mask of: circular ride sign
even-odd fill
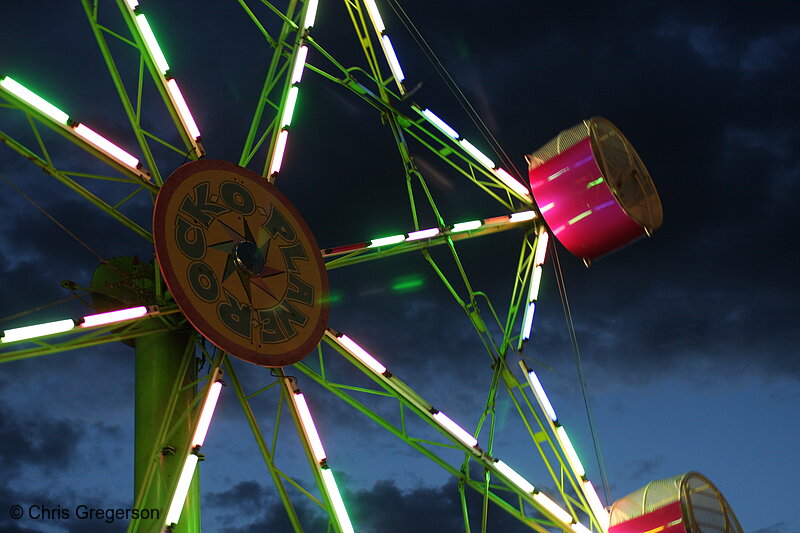
[[[295,363],[310,353],[322,338],[329,315],[329,287],[327,273],[315,238],[297,210],[278,189],[258,174],[227,161],[204,159],[183,165],[170,176],[159,192],[154,209],[153,232],[156,254],[162,274],[173,297],[186,317],[199,332],[222,350],[249,362],[270,367],[279,367]]]

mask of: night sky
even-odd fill
[[[596,114],[610,119],[630,139],[653,177],[664,208],[664,225],[655,234],[586,267],[559,244],[555,247],[565,280],[612,501],[656,480],[695,470],[707,476],[726,496],[746,533],[796,533],[800,383],[797,222],[795,200],[800,194],[800,74],[800,6],[795,2],[621,2],[545,3],[405,0],[401,4],[522,176],[528,174],[524,157],[564,129]],[[0,376],[0,532],[123,531],[126,524],[65,520],[11,520],[11,505],[126,507],[132,499],[133,350],[123,344],[5,363]],[[331,272],[331,326],[353,337],[429,401],[471,430],[478,419],[491,375],[490,360],[466,317],[419,254],[409,254]],[[412,231],[402,166],[390,133],[376,112],[347,91],[307,71],[278,185],[304,215],[322,248]],[[148,244],[13,152],[0,145],[0,281],[0,329],[91,313],[78,300],[17,315],[69,296],[61,280],[87,286],[101,257],[154,255]],[[237,161],[271,50],[236,2],[141,1],[200,127],[209,157]],[[358,531],[425,532],[463,532],[456,483],[443,471],[299,375]],[[16,3],[1,7],[0,76],[10,75],[140,156],[79,2]],[[202,453],[203,512],[206,531],[290,531],[233,391],[226,388]],[[551,258],[547,262],[534,331],[523,357],[538,373],[597,486],[601,483]],[[434,111],[487,153],[489,146],[389,7],[397,2],[379,3],[410,88],[422,83],[411,99]],[[477,290],[487,293],[504,321],[522,231],[470,239],[458,248]],[[448,223],[505,214],[505,209],[412,142],[415,159]],[[322,1],[313,36],[345,65],[363,65],[349,19],[340,3]],[[500,397],[496,454],[536,482],[537,456],[522,433],[510,403]],[[67,167],[89,172],[100,168],[84,151],[46,131],[52,158]],[[146,94],[145,126],[178,143],[167,114]],[[311,479],[301,448],[287,435],[281,457],[298,479]],[[27,142],[32,138],[19,112],[0,107],[0,130]],[[272,381],[269,371],[237,361],[237,371],[250,391]],[[490,514],[490,531],[530,531],[497,509]],[[144,197],[127,208],[130,216],[149,229],[152,204]],[[326,530],[311,504],[299,503],[308,531]],[[82,246],[24,199],[15,186],[88,245]],[[138,70],[138,58],[121,46],[120,67],[125,77]],[[270,397],[257,404],[268,435],[274,411]],[[184,161],[165,150],[158,160],[165,175]],[[361,384],[363,379],[343,364],[331,371]],[[110,26],[122,31],[112,2],[104,3]],[[119,201],[111,187],[92,184],[100,194]],[[396,290],[402,280],[414,280],[414,290]],[[327,65],[312,52],[309,64]]]

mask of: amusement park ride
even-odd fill
[[[234,162],[207,157],[202,135],[148,19],[148,0],[82,0],[83,7],[138,146],[135,156],[109,139],[102,125],[81,123],[81,109],[63,111],[39,88],[9,72],[0,72],[0,92],[5,110],[26,118],[26,132],[15,137],[0,130],[1,142],[155,247],[154,263],[118,256],[99,265],[88,289],[94,310],[85,316],[6,329],[0,338],[0,362],[119,342],[136,348],[134,507],[161,509],[160,520],[132,519],[127,531],[200,531],[198,465],[218,398],[224,393],[237,397],[294,532],[305,530],[292,493],[313,499],[329,515],[328,529],[342,533],[360,530],[348,509],[359,505],[342,497],[336,483],[336,457],[328,457],[312,416],[314,405],[339,399],[457,478],[466,531],[486,530],[490,502],[535,531],[626,533],[742,531],[720,491],[701,475],[692,473],[652,483],[623,499],[603,504],[535,372],[520,356],[530,338],[550,235],[587,264],[655,231],[662,224],[661,204],[647,170],[628,140],[606,119],[594,117],[564,131],[528,157],[528,179],[521,180],[466,139],[433,110],[415,103],[382,15],[390,8],[373,0],[344,0],[365,60],[365,67],[344,67],[314,35],[318,0],[292,0],[281,6],[264,0],[256,7],[239,0],[240,7],[274,51],[241,154]],[[421,255],[463,311],[493,363],[485,378],[488,400],[475,428],[465,429],[398,376],[364,348],[357,331],[340,332],[331,322],[328,271],[409,252]],[[327,80],[377,111],[390,129],[402,162],[413,221],[405,233],[321,249],[302,214],[280,190],[284,155],[304,127],[292,115],[308,75]],[[522,236],[507,316],[501,321],[487,297],[473,288],[457,249],[463,241],[514,230]],[[496,202],[502,215],[468,221],[445,219],[412,154],[423,150]],[[275,433],[285,410],[290,413],[318,488],[302,490],[275,461],[275,442],[266,437],[251,405],[258,397],[277,393]],[[531,460],[542,463],[548,479],[526,479],[496,445],[495,405],[498,394],[507,394],[529,434]],[[49,155],[44,127],[52,129],[110,167],[110,174],[86,174],[63,167]],[[181,148],[142,120],[149,82],[165,106],[183,143]],[[263,368],[264,387],[247,392],[229,356]],[[118,67],[120,45],[138,52],[138,77],[124,77]],[[135,221],[125,210],[143,199],[153,204],[152,230]],[[328,372],[337,365],[371,384],[367,387],[342,384]],[[189,161],[175,168],[164,167],[157,156],[164,149]],[[363,397],[395,400],[398,411],[390,416]],[[485,502],[477,518],[467,504],[467,491],[475,491]],[[429,252],[438,246],[455,266],[455,277]],[[416,436],[411,419],[422,421],[434,438]],[[304,388],[314,382],[328,396],[307,398]]]

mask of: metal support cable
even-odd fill
[[[565,284],[563,273],[555,244],[551,242],[554,270],[557,284],[570,340],[572,353],[575,361],[585,409],[587,417],[596,458],[603,486],[606,501],[609,505],[611,501],[610,489],[601,449],[596,425],[592,411],[585,379],[581,357]]]
[[[107,260],[90,246],[82,240],[59,221],[45,209],[24,193],[21,189],[2,174],[0,174],[0,178],[9,186],[54,223],[66,233],[99,259],[103,263],[107,263]]]

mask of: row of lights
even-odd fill
[[[465,138],[460,137],[456,131],[428,109],[423,110],[414,104],[412,107],[443,133],[455,141],[468,153],[484,166],[495,174],[499,180],[522,197],[530,201],[532,200],[530,193],[527,188],[505,170],[501,168]],[[403,83],[405,76],[388,35],[383,21],[374,0],[365,0],[367,11],[374,28],[380,40],[381,46],[401,95],[406,93]]]
[[[399,234],[375,239],[359,243],[346,245],[322,250],[324,258],[361,249],[386,247],[404,242],[410,242],[433,238],[441,236],[476,230],[482,227],[525,222],[536,218],[536,211],[529,210],[480,220],[475,220],[458,223],[443,229],[437,228],[430,228],[416,231],[405,234]]]
[[[325,336],[361,363],[394,389],[416,405],[454,438],[465,445],[477,456],[488,460],[493,465],[494,469],[514,485],[524,492],[531,495],[532,499],[564,525],[571,528],[575,533],[589,533],[589,529],[574,520],[568,512],[543,493],[537,490],[531,483],[501,460],[491,457],[480,449],[476,438],[442,412],[435,409],[429,405],[420,398],[411,396],[405,393],[406,386],[388,371],[384,365],[345,334],[339,333],[328,328]]]
[[[137,176],[146,180],[150,180],[151,176],[138,159],[84,124],[71,119],[69,115],[57,107],[9,76],[5,76],[0,79],[0,87],[18,99],[54,122],[68,132],[86,141],[93,147]]]
[[[169,531],[178,522],[187,497],[200,455],[200,450],[204,443],[223,385],[221,379],[221,369],[217,368],[211,378],[212,382],[205,395],[196,427],[191,439],[186,457],[166,515],[164,531]]]
[[[166,88],[171,102],[179,117],[180,121],[194,148],[198,157],[206,154],[200,141],[201,134],[174,77],[170,74],[170,67],[160,46],[144,13],[140,12],[139,2],[135,0],[126,0],[126,4],[132,16],[136,27],[148,53],[156,68],[161,82]]]
[[[416,105],[411,107],[437,129],[459,145],[487,169],[491,171],[501,182],[523,198],[530,202],[532,198],[528,188],[511,175],[505,170],[497,165],[493,160],[482,152],[466,139],[460,136],[457,131],[450,126],[443,120],[430,110],[421,108]]]
[[[284,378],[283,382],[299,420],[303,435],[311,450],[315,462],[315,466],[320,475],[333,510],[334,517],[337,522],[342,533],[353,533],[354,530],[333,474],[327,463],[327,456],[304,395],[296,386],[291,378]]]
[[[533,320],[541,282],[542,270],[548,245],[549,237],[548,232],[542,229],[537,238],[534,255],[534,264],[528,291],[527,302],[523,316],[522,328],[518,345],[518,350],[522,350],[524,345],[530,338],[532,330]]]
[[[130,308],[90,315],[75,319],[67,319],[10,329],[0,333],[0,344],[22,341],[55,334],[127,321],[158,313],[158,307],[137,306]]]
[[[290,87],[285,101],[283,105],[283,110],[280,120],[278,137],[269,162],[269,176],[273,182],[280,170],[285,153],[290,127],[299,92],[299,88],[302,78],[308,53],[308,47],[305,43],[296,49],[291,70]],[[318,0],[309,0],[303,18],[301,31],[308,32],[315,23],[318,6]]]
[[[580,481],[582,491],[589,505],[603,532],[608,532],[610,516],[602,504],[592,483],[587,479],[585,470],[567,434],[566,430],[559,421],[555,411],[535,371],[526,367],[525,362],[519,361],[520,366],[542,410],[545,414],[560,446],[564,453],[571,468]]]

